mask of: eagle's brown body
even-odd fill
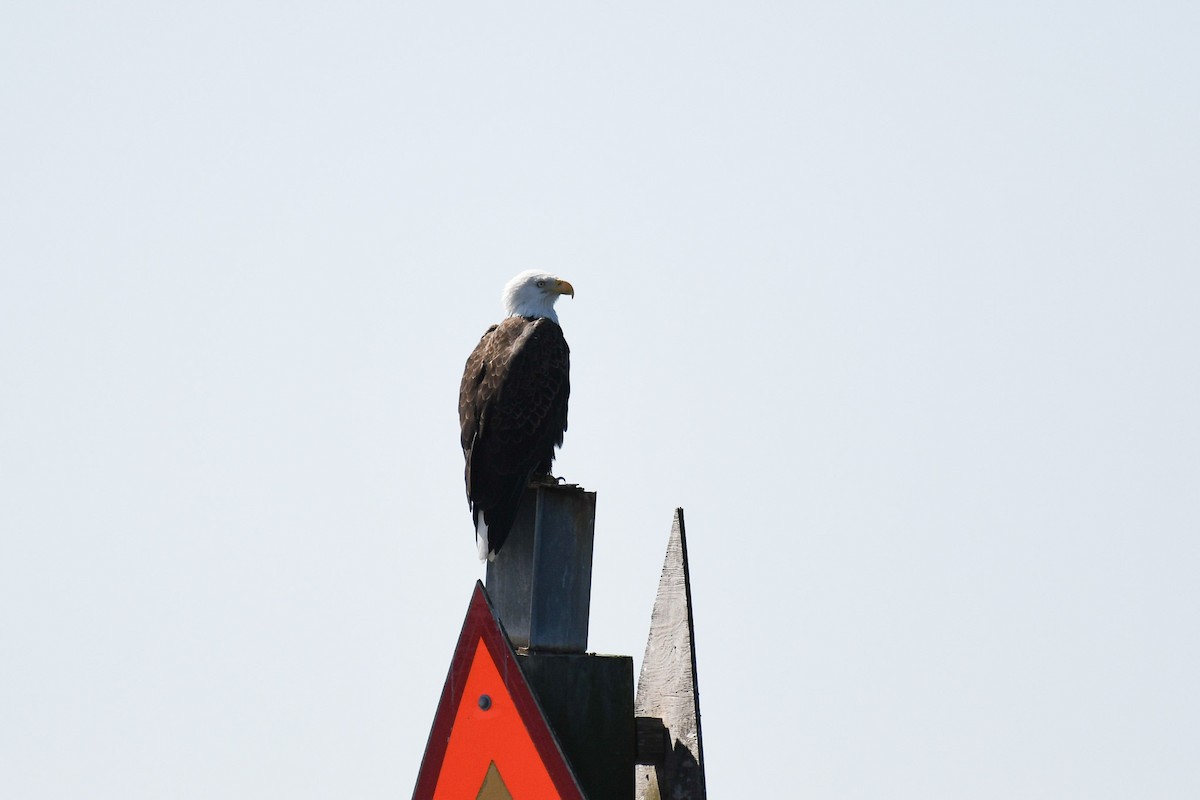
[[[500,550],[513,524],[524,490],[533,476],[549,474],[557,445],[561,446],[566,428],[569,391],[569,349],[559,325],[550,319],[511,316],[487,330],[467,360],[460,388],[459,407],[461,442],[465,458],[465,487],[478,535],[482,529],[480,556],[493,557]]]

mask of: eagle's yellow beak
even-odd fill
[[[574,290],[572,285],[568,282],[564,280],[557,280],[554,288],[557,293],[561,295],[569,295],[573,300],[574,294]]]

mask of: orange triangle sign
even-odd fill
[[[472,800],[510,797],[543,800],[584,800],[583,795],[542,712],[516,660],[515,655],[481,583],[477,582],[438,706],[413,795],[414,800]]]

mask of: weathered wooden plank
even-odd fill
[[[649,717],[639,716],[634,719],[636,740],[635,751],[635,763],[640,765],[657,766],[664,764],[666,753],[669,748],[668,733],[661,719],[657,717]]]
[[[634,760],[635,738],[633,706],[633,660],[630,656],[531,653],[518,655],[517,661],[534,693],[585,796],[596,800],[632,800],[634,791]]]
[[[635,797],[639,800],[702,800],[706,798],[691,594],[683,511],[680,507],[675,513],[651,621],[650,630],[637,688],[634,712],[640,717],[659,718],[667,729],[668,747],[660,765],[636,767]]]
[[[513,646],[533,651],[582,653],[587,649],[596,495],[574,485],[541,485],[527,489],[509,537],[494,561],[487,562],[486,587]]]

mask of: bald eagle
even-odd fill
[[[569,388],[569,350],[553,306],[560,295],[575,296],[571,284],[547,273],[531,270],[519,274],[505,285],[502,296],[507,318],[489,327],[466,362],[459,393],[461,443],[465,459],[466,492],[475,527],[479,558],[493,560],[508,536],[524,492],[532,479],[549,475],[556,448],[562,444],[567,422]]]

